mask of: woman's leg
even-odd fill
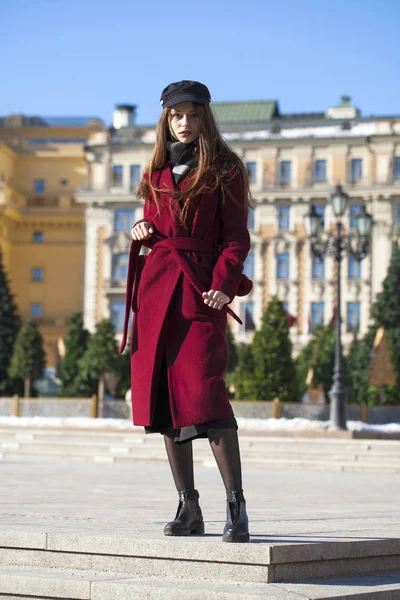
[[[174,442],[174,440],[164,435],[164,441],[170,466],[176,487],[178,492],[188,490],[194,489],[194,481],[193,458],[192,443],[191,441],[181,444]]]
[[[237,430],[232,428],[225,428],[216,430],[209,430],[208,435],[209,441],[227,492],[242,489],[242,480],[241,463],[239,446]]]
[[[232,428],[227,428],[218,430],[209,430],[208,435],[211,447],[223,480],[225,486],[227,498],[227,518],[222,537],[223,541],[228,542],[249,542],[248,519],[246,511],[246,503],[243,495],[242,482],[241,462],[237,430]]]
[[[164,529],[164,534],[174,536],[185,536],[204,533],[204,524],[201,510],[199,504],[199,496],[198,491],[194,489],[194,475],[193,464],[192,441],[181,444],[176,443],[173,439],[164,436],[165,445],[170,466],[179,497],[179,503],[175,519],[167,524]]]

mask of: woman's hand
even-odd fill
[[[203,293],[202,296],[204,299],[204,303],[213,308],[220,310],[222,309],[224,305],[229,303],[230,299],[227,295],[220,291],[212,290]]]
[[[154,230],[151,226],[149,222],[141,222],[134,226],[131,231],[131,235],[134,241],[138,241],[145,240],[149,239],[154,232]]]

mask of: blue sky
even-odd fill
[[[2,59],[0,82],[0,115],[15,113],[49,115],[83,115],[98,116],[110,124],[115,103],[133,103],[138,105],[138,123],[155,123],[160,113],[159,97],[162,89],[170,82],[185,79],[197,79],[209,86],[214,101],[277,99],[283,112],[301,112],[322,111],[338,102],[343,93],[349,94],[363,114],[400,115],[400,46],[399,42],[400,0],[228,0],[173,1],[98,0],[0,0],[0,55]]]

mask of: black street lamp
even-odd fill
[[[334,215],[336,219],[335,230],[322,237],[322,219],[317,213],[313,205],[304,218],[304,223],[306,234],[310,242],[311,251],[313,256],[321,259],[323,255],[331,255],[336,262],[337,272],[336,291],[337,289],[335,327],[336,332],[335,349],[335,362],[332,388],[329,393],[330,399],[330,423],[332,429],[346,430],[346,389],[344,383],[343,357],[341,339],[341,266],[342,256],[345,251],[360,261],[366,257],[369,251],[370,239],[373,222],[372,217],[363,205],[355,219],[356,235],[345,234],[342,219],[346,211],[349,199],[339,184],[332,195],[330,200]]]

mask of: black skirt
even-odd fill
[[[214,420],[194,425],[186,426],[177,429],[173,427],[170,404],[165,354],[164,352],[161,367],[159,388],[157,396],[157,401],[151,426],[145,426],[145,433],[160,433],[172,439],[177,443],[185,443],[197,438],[207,438],[209,430],[228,428],[238,429],[237,423],[235,417]]]

